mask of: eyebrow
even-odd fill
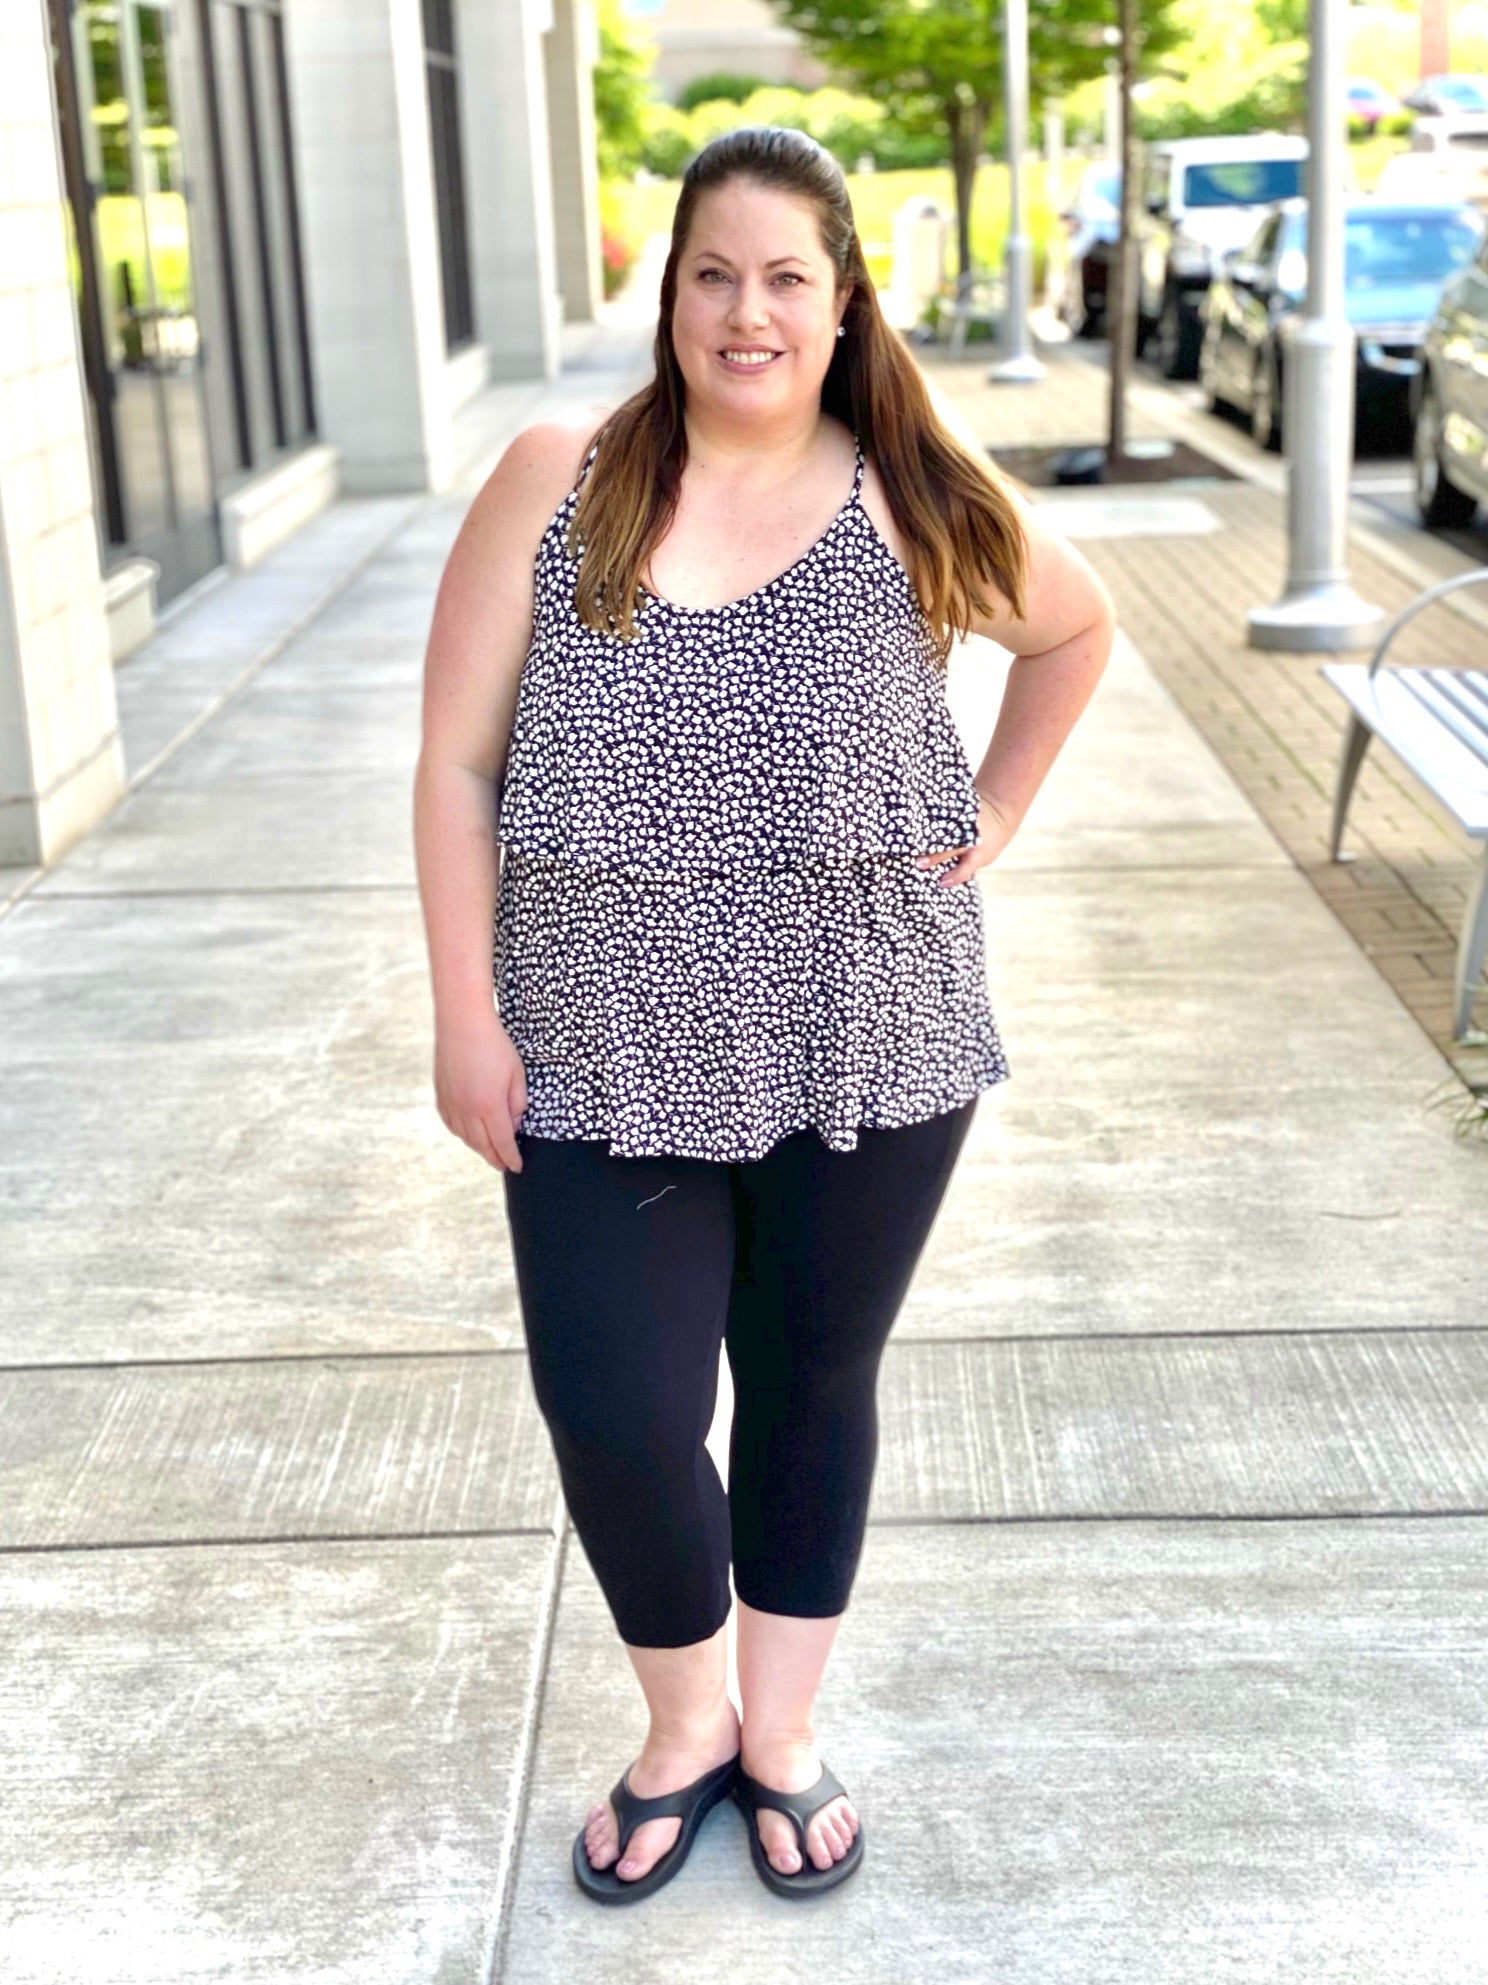
[[[690,259],[710,259],[725,263],[730,267],[734,266],[727,256],[713,250],[705,249],[696,252]],[[777,267],[788,262],[798,262],[809,267],[805,257],[794,255],[786,255],[769,261],[764,265],[767,269]]]

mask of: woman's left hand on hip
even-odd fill
[[[979,795],[978,818],[978,840],[973,844],[921,854],[915,857],[916,867],[928,868],[955,856],[954,864],[937,878],[941,886],[955,886],[970,880],[973,875],[996,859],[1011,840],[1017,824],[1010,820],[984,795]]]

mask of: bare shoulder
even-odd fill
[[[504,536],[531,537],[530,551],[534,553],[543,529],[576,483],[584,461],[599,430],[610,416],[611,409],[593,409],[571,419],[535,422],[516,433],[473,500],[468,519],[480,528],[488,517],[500,526]]]
[[[1085,631],[1100,627],[1115,628],[1115,609],[1109,593],[1090,562],[1063,533],[1051,525],[1017,492],[1011,492],[1023,533],[1026,555],[1024,579],[1025,611],[1020,618],[995,586],[986,589],[992,596],[995,611],[988,617],[973,617],[970,631],[987,637],[1014,654],[1042,653]]]
[[[534,423],[515,436],[472,500],[446,562],[437,591],[425,658],[424,745],[428,749],[492,778],[499,774],[533,626],[536,557],[545,530],[575,482],[596,432],[609,414],[596,411],[576,421]]]

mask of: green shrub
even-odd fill
[[[666,179],[679,177],[695,150],[690,117],[671,105],[652,101],[644,106],[641,115],[642,135],[640,163],[650,172]]]
[[[759,121],[745,113],[745,107],[731,99],[710,99],[695,106],[686,117],[693,151],[697,151],[723,133]]]
[[[683,87],[675,99],[675,108],[685,113],[708,101],[725,100],[742,103],[757,90],[766,86],[763,78],[724,72],[719,72],[698,77]]]
[[[829,86],[809,93],[790,87],[769,85],[757,88],[743,101],[717,97],[696,103],[686,119],[692,150],[697,151],[723,133],[747,126],[777,126],[805,131],[831,152],[848,171],[854,169],[859,158],[870,153],[881,168],[942,162],[945,146],[939,141],[901,138],[882,107],[872,99]]]

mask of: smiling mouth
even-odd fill
[[[763,367],[783,354],[777,351],[753,351],[730,348],[725,348],[720,355],[726,362],[738,365],[756,367]]]

